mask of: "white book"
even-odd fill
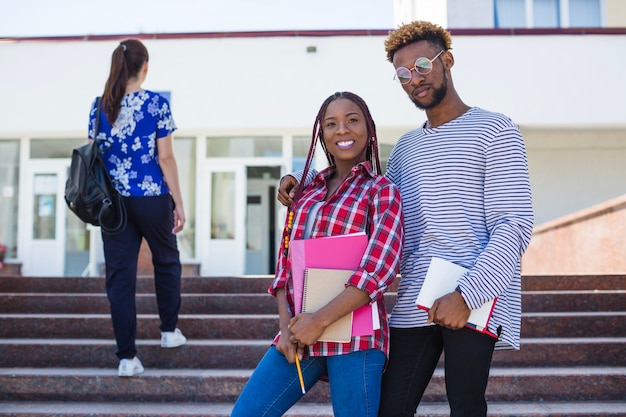
[[[430,264],[421,290],[416,300],[416,304],[418,308],[428,311],[432,306],[435,300],[448,293],[454,291],[458,284],[457,280],[469,270],[456,264],[440,258],[433,257]],[[477,309],[472,309],[466,326],[482,333],[487,333],[493,335],[487,328],[490,318],[497,299],[497,298],[487,302]]]

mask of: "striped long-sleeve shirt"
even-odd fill
[[[314,204],[322,202],[312,226],[311,237],[322,237],[369,231],[369,242],[359,267],[347,281],[347,285],[352,285],[368,293],[372,302],[377,301],[379,318],[381,322],[380,330],[376,330],[372,336],[354,336],[349,343],[318,342],[308,348],[311,356],[331,356],[374,348],[388,354],[389,348],[389,335],[386,309],[383,296],[389,286],[395,279],[399,271],[401,250],[404,237],[400,194],[397,187],[387,179],[374,173],[369,162],[363,162],[356,165],[334,194],[325,199],[328,178],[335,172],[335,168],[331,167],[319,173],[304,191],[294,210],[293,229],[293,239],[304,239],[307,215]],[[286,288],[289,311],[293,316],[294,308],[289,258],[280,250],[275,278],[268,291],[274,296],[278,288]],[[334,255],[340,257],[341,253]]]
[[[532,200],[525,147],[519,128],[506,116],[478,108],[472,108],[461,116],[436,128],[418,128],[403,135],[393,149],[387,167],[386,176],[399,187],[403,202],[405,229],[405,242],[401,265],[401,279],[398,290],[398,298],[391,315],[390,326],[404,328],[427,325],[427,313],[415,307],[415,301],[423,282],[431,257],[436,256],[470,269],[459,281],[464,300],[470,308],[476,308],[488,300],[498,297],[489,326],[490,331],[500,335],[496,348],[519,348],[521,312],[521,291],[520,260],[531,238],[533,223]]]

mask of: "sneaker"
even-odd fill
[[[140,361],[137,357],[129,359],[121,359],[118,369],[118,376],[123,377],[128,377],[136,375],[142,373],[144,369]]]
[[[186,338],[177,327],[173,332],[162,332],[161,341],[161,347],[166,348],[173,348],[181,346],[186,343]]]

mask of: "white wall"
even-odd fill
[[[150,70],[145,88],[171,91],[174,116],[181,130],[210,129],[243,129],[301,127],[308,133],[317,110],[323,99],[336,90],[354,90],[379,109],[376,113],[380,120],[389,100],[404,99],[404,93],[392,81],[392,67],[386,62],[381,37],[315,38],[298,37],[270,38],[241,38],[170,40],[145,41],[150,53]],[[0,43],[0,113],[4,119],[0,126],[0,134],[35,130],[48,133],[58,131],[84,133],[89,104],[103,89],[110,63],[110,54],[118,41],[91,41],[87,42],[42,42]],[[306,48],[311,45],[317,46],[317,53],[307,53]]]
[[[455,83],[461,95],[470,103],[506,113],[522,125],[615,125],[626,126],[626,121],[622,97],[626,92],[626,55],[616,52],[626,49],[626,35],[575,35],[571,36],[549,35],[544,36],[480,37],[458,37],[453,44],[457,64],[454,70]]]
[[[626,194],[626,163],[626,130],[606,129],[547,129],[521,128],[527,147],[534,209],[537,225]]]
[[[171,91],[174,115],[181,130],[282,128],[297,127],[308,131],[321,101],[335,90],[352,90],[367,99],[378,126],[410,128],[425,119],[425,115],[411,105],[399,85],[392,81],[393,67],[386,61],[382,36],[363,37],[292,37],[150,40],[145,42],[150,52],[150,70],[145,88]],[[626,55],[617,52],[626,50],[626,36],[614,35],[549,36],[456,36],[453,41],[453,52],[456,62],[452,75],[457,89],[467,103],[507,114],[521,125],[544,126],[626,126],[623,98],[626,94]],[[0,136],[23,132],[84,134],[89,106],[94,97],[101,93],[110,66],[110,54],[118,41],[30,42],[0,42]],[[317,53],[307,53],[306,48],[311,45],[317,46]]]

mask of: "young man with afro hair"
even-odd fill
[[[487,412],[485,394],[493,351],[500,348],[519,349],[521,310],[520,260],[530,241],[533,225],[533,212],[526,152],[521,134],[515,123],[504,115],[464,104],[454,87],[451,71],[454,64],[450,33],[439,26],[423,20],[400,26],[390,33],[385,43],[387,57],[396,70],[395,78],[416,107],[425,111],[428,120],[421,126],[403,135],[394,146],[387,167],[386,176],[399,186],[402,197],[406,232],[397,299],[390,320],[390,357],[383,379],[379,417],[413,417],[443,351],[444,355],[446,388],[452,417],[485,417]],[[437,299],[428,312],[417,308],[416,302],[432,257],[442,258],[468,269],[459,280],[457,289]],[[470,311],[495,298],[496,303],[486,332],[479,332],[466,326]]]

